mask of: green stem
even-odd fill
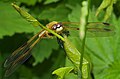
[[[80,24],[81,22],[80,29],[80,38],[82,42],[80,43],[82,43],[81,50],[80,63],[80,67],[79,65],[81,77],[82,79],[82,66],[84,54],[84,51],[85,47],[84,49],[85,44],[86,34],[86,27],[88,20],[89,4],[87,3],[91,1],[89,0],[87,1],[83,1],[82,5],[84,6],[81,8],[81,13]]]

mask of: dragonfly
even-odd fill
[[[8,77],[9,76],[22,64],[31,56],[31,52],[30,52],[35,45],[43,38],[49,38],[54,36],[46,30],[42,30],[36,34],[30,39],[25,43],[13,52],[6,60],[4,64],[4,66],[6,69],[5,73],[5,77]],[[100,22],[90,22],[87,24],[87,28],[86,28],[88,33],[90,33],[94,36],[97,36],[98,33],[98,36],[109,36],[114,34],[114,30],[113,26],[108,23]],[[54,21],[49,23],[45,26],[58,34],[62,34],[63,32],[72,30],[77,31],[80,29],[76,27],[67,27],[67,25],[78,25],[81,23],[77,22],[60,22]]]

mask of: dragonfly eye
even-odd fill
[[[57,28],[59,28],[63,26],[61,25],[63,24],[59,23],[57,24]]]
[[[61,32],[63,30],[63,26],[62,23],[58,23],[57,25],[56,32]]]
[[[63,29],[63,25],[60,23],[56,24],[55,23],[52,27],[52,30],[56,30],[56,32],[61,32]]]
[[[57,24],[55,24],[52,26],[52,30],[56,30],[57,28]]]

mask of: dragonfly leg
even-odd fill
[[[53,40],[54,36],[47,31],[46,32],[46,37],[44,38],[52,38]]]

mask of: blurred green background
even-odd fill
[[[0,3],[0,79],[2,78],[4,71],[3,62],[4,64],[5,59],[16,49],[24,43],[29,39],[35,34],[41,30],[41,28],[39,27],[34,27],[21,17],[17,12],[11,5],[12,2],[16,2],[19,6],[27,11],[33,16],[37,19],[43,24],[45,25],[50,22],[52,21],[67,22],[67,21],[74,22],[79,22],[81,6],[81,2],[84,0],[32,0],[1,0]],[[115,30],[115,35],[107,37],[101,37],[87,38],[86,40],[86,44],[87,48],[85,50],[85,55],[89,60],[92,64],[93,68],[92,67],[92,72],[95,78],[96,79],[120,79],[120,39],[120,17],[119,19],[120,13],[120,2],[119,0],[112,6],[113,10],[110,15],[107,22],[108,22],[113,25],[116,29]],[[56,39],[52,39],[44,39],[39,42],[33,49],[31,52],[32,56],[14,72],[8,79],[56,79],[56,77],[51,72],[58,68],[65,66],[66,62],[66,56],[64,51],[58,44]],[[91,2],[89,16],[89,22],[103,22],[103,19],[105,15],[105,10],[103,10],[97,18],[95,14],[98,8],[102,2],[102,0],[95,0]],[[76,38],[70,38],[71,42],[80,50],[80,40]],[[109,1],[114,1],[112,0],[106,0]],[[71,79],[75,79],[73,78],[71,77]]]

